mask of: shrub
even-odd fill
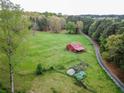
[[[102,56],[105,60],[110,61],[110,57],[108,52],[104,52],[103,51]]]
[[[43,73],[43,69],[41,64],[38,64],[36,68],[36,75],[41,75]]]
[[[15,93],[26,93],[26,90],[24,89],[20,89],[22,90],[19,90]]]
[[[54,67],[52,66],[48,69],[50,70],[54,70]]]
[[[56,88],[51,88],[52,92],[53,93],[60,93],[54,89]]]

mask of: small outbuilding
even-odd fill
[[[67,50],[74,52],[80,52],[85,50],[85,48],[79,43],[70,43],[66,46]]]
[[[71,76],[72,76],[77,72],[72,68],[68,70],[67,69],[67,74]]]

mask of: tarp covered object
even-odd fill
[[[85,78],[86,77],[86,73],[83,71],[81,71],[75,74],[74,73],[74,77],[78,80],[81,80]]]

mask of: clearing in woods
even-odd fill
[[[62,74],[55,71],[51,71],[45,72],[40,76],[36,76],[35,73],[36,67],[38,63],[41,63],[44,68],[47,69],[51,67],[53,67],[56,69],[62,70],[64,73],[70,67],[80,63],[79,59],[80,60],[84,62],[89,64],[89,66],[86,70],[87,76],[85,80],[84,79],[85,84],[97,93],[121,93],[120,89],[119,89],[107,75],[100,67],[97,62],[97,60],[95,54],[94,49],[91,43],[85,36],[79,35],[71,35],[63,33],[57,34],[52,33],[48,32],[37,32],[35,36],[30,35],[28,40],[28,44],[23,44],[24,46],[28,45],[28,49],[27,47],[26,50],[22,50],[20,47],[17,52],[15,61],[19,62],[16,67],[15,70],[16,71],[15,76],[15,86],[16,90],[23,90],[30,93],[93,93],[75,84],[75,79]],[[80,42],[86,48],[86,52],[77,54],[75,53],[69,52],[65,49],[67,44],[71,42]],[[5,86],[9,86],[7,79],[8,74],[5,73],[4,75],[0,75],[0,79],[3,85]],[[23,53],[19,54],[21,53],[19,52],[24,52],[27,51],[25,55],[23,55]],[[4,66],[6,64],[1,64],[0,66]],[[0,70],[1,73],[4,70]]]

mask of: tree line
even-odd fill
[[[29,27],[30,29],[38,31],[51,31],[57,33],[61,32],[63,30],[67,30],[68,33],[78,33],[78,30],[83,29],[83,22],[79,20],[75,21],[76,22],[71,21],[67,21],[67,16],[63,16],[63,15],[59,13],[60,14],[51,13],[47,12],[43,13],[33,12],[25,12],[24,15],[28,17],[31,22],[31,25]]]
[[[102,16],[96,15],[82,15],[78,16],[69,16],[67,19],[67,20],[75,22],[77,20],[81,20],[84,24],[84,26],[82,32],[83,32],[89,36],[95,41],[99,44],[100,48],[100,51],[104,59],[107,60],[107,61],[115,64],[122,69],[124,69],[124,15],[100,15]]]
[[[124,70],[124,22],[123,20],[119,21],[117,21],[113,19],[103,19],[101,20],[95,20],[91,25],[87,33],[87,34],[95,40],[100,46],[100,50],[103,57],[108,61],[114,63],[121,68],[123,68]]]

